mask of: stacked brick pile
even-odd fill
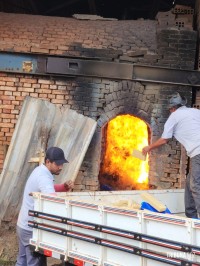
[[[194,9],[193,9],[190,7],[180,5],[176,5],[174,9],[173,8],[173,13],[174,13],[176,17],[175,20],[175,24],[179,29],[183,28],[185,29],[192,30],[193,28],[194,13]]]
[[[181,5],[176,5],[173,9],[167,12],[159,12],[156,17],[156,18],[158,21],[158,29],[164,29],[174,27],[179,28],[177,29],[193,30],[193,25],[194,11],[195,10],[190,7]]]
[[[36,53],[54,55],[72,56],[99,57],[114,59],[118,57],[119,54],[126,54],[127,51],[138,50],[142,48],[149,50],[155,50],[156,46],[156,21],[99,21],[79,20],[71,18],[51,17],[0,13],[0,51],[7,51],[31,53]]]

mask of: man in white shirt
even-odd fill
[[[196,218],[200,216],[200,110],[193,108],[189,108],[185,106],[187,102],[185,98],[180,95],[179,93],[175,93],[169,100],[169,109],[171,113],[164,126],[164,130],[162,136],[155,142],[143,148],[142,152],[145,155],[153,149],[157,148],[162,145],[166,144],[170,138],[174,137],[186,148],[187,154],[190,158],[190,169],[189,173],[187,177],[185,191],[185,212],[186,216],[192,218]]]
[[[45,163],[35,168],[29,177],[26,184],[24,192],[22,204],[19,215],[17,223],[17,232],[19,244],[19,251],[16,264],[15,266],[42,266],[46,265],[46,258],[36,253],[31,253],[29,246],[29,241],[32,236],[32,229],[28,225],[28,220],[33,220],[33,218],[28,215],[28,210],[33,210],[34,204],[33,198],[29,194],[32,192],[38,192],[55,194],[54,181],[54,175],[59,175],[63,167],[63,164],[68,162],[65,158],[63,150],[57,147],[50,147],[46,152]],[[71,189],[73,185],[69,182],[68,185],[69,189]]]

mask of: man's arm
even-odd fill
[[[74,188],[74,184],[73,182],[69,180],[62,184],[54,184],[54,188],[56,192],[65,192],[70,191]]]
[[[160,138],[158,140],[148,146],[145,146],[142,150],[143,155],[147,156],[145,155],[148,153],[153,149],[158,148],[158,147],[163,145],[167,143],[168,141],[168,139]]]

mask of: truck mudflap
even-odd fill
[[[108,226],[105,226],[100,224],[90,223],[78,220],[36,211],[29,211],[29,215],[38,218],[48,221],[56,222],[56,226],[54,225],[33,221],[29,221],[29,226],[38,230],[50,232],[54,234],[61,235],[70,238],[76,239],[117,250],[145,258],[171,265],[200,266],[200,262],[195,260],[193,258],[200,255],[200,247],[198,246],[156,237],[136,232],[124,230]],[[45,246],[45,243],[39,243],[31,239],[30,245],[37,250],[43,249],[44,254],[49,255],[54,257],[58,256],[64,257],[64,260],[71,262],[73,260],[73,265],[88,266],[93,265],[114,266],[118,265],[106,262],[99,264],[99,261],[75,252],[69,252],[67,257],[64,250],[59,250],[52,246],[48,245]],[[119,236],[120,238],[131,239],[160,247],[166,248],[166,252],[158,252],[154,250],[147,249],[109,239],[109,235]],[[86,234],[79,231],[70,230],[57,226],[57,224],[64,224],[86,229],[90,231],[96,231],[108,234],[106,238],[97,237],[93,235]],[[179,252],[179,256],[174,256],[175,252]],[[172,217],[172,219],[176,219],[178,223],[182,221]],[[53,252],[57,254],[53,256]],[[173,251],[170,254],[169,250]]]

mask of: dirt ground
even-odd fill
[[[15,227],[5,223],[2,223],[0,230],[0,266],[7,265],[12,266],[15,264],[17,252],[18,252],[18,246],[16,234],[15,229]]]
[[[8,223],[3,223],[0,228],[0,266],[14,266],[15,264],[18,251],[18,245],[16,233],[16,228],[13,224],[12,226]],[[57,260],[52,258],[48,258],[47,260],[48,262],[48,266],[59,266],[63,265],[60,260]]]

